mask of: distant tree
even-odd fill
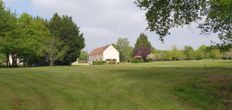
[[[151,53],[147,56],[146,60],[147,59],[150,61],[154,61],[158,58],[157,57],[155,54]]]
[[[229,51],[226,51],[223,55],[224,58],[228,60],[231,59],[232,59],[232,49],[229,49]]]
[[[222,57],[222,55],[219,49],[211,49],[210,54],[211,58],[215,60],[216,59],[218,59]]]
[[[144,61],[146,61],[147,54],[148,56],[151,52],[152,48],[151,44],[148,39],[147,36],[143,33],[142,32],[136,42],[134,50],[134,52],[133,56],[141,56]]]
[[[209,56],[208,47],[206,45],[202,45],[195,51],[194,56],[196,60],[197,58],[197,60],[209,58]]]
[[[80,51],[84,48],[85,45],[84,40],[83,33],[81,33],[79,28],[73,21],[71,17],[67,16],[60,16],[56,13],[57,14],[54,14],[49,23],[49,29],[52,35],[53,36],[57,37],[65,43],[60,47],[63,48],[68,48],[68,50],[65,55],[63,60],[59,60],[55,62],[56,64],[61,65],[70,65],[77,60],[77,59],[80,55]]]
[[[172,51],[170,51],[170,53],[173,61],[174,59],[175,61],[178,60],[184,59],[184,55],[182,51],[178,50],[176,46],[174,46],[172,47]]]
[[[64,56],[68,50],[68,48],[66,47],[62,47],[64,43],[58,38],[56,37],[52,37],[48,38],[45,42],[46,42],[46,49],[45,47],[44,52],[46,59],[46,61],[51,65],[49,66],[54,66],[54,62],[58,60],[62,60],[64,57]]]
[[[136,48],[134,51],[134,55],[132,56],[136,57],[140,57],[138,56],[142,57],[143,61],[148,61],[146,60],[147,56],[151,53],[151,48],[143,47],[141,48]]]
[[[140,48],[152,48],[151,44],[148,39],[147,35],[146,35],[143,33],[141,33],[137,40],[135,45],[135,49]]]
[[[190,46],[185,46],[184,49],[183,53],[185,54],[187,60],[193,60],[194,58],[194,49]]]
[[[121,62],[129,62],[131,60],[133,49],[130,45],[129,40],[126,38],[119,38],[116,43],[115,46],[117,50],[118,50],[120,54],[120,58]]]
[[[79,60],[87,62],[88,60],[88,52],[83,50],[82,50],[79,57]]]

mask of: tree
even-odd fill
[[[82,50],[80,54],[79,59],[80,60],[87,62],[88,60],[88,52],[83,50]]]
[[[68,48],[68,50],[64,56],[64,58],[63,60],[59,60],[55,62],[56,64],[63,65],[70,65],[74,62],[75,62],[78,57],[79,57],[80,53],[80,52],[84,47],[85,46],[84,41],[83,33],[81,33],[79,28],[73,21],[71,17],[67,16],[60,16],[56,13],[57,14],[54,14],[49,23],[49,29],[52,35],[52,36],[57,37],[65,43],[60,47],[63,48]]]
[[[146,11],[146,17],[148,24],[148,29],[151,31],[155,31],[159,36],[160,34],[160,38],[163,42],[163,37],[169,34],[170,34],[169,30],[174,27],[180,27],[178,26],[188,25],[198,20],[202,20],[205,15],[206,17],[205,21],[201,24],[199,26],[202,30],[202,32],[206,33],[210,32],[219,33],[219,38],[221,38],[224,42],[225,43],[231,43],[232,39],[231,34],[232,36],[232,29],[231,31],[232,25],[232,16],[231,12],[232,8],[232,1],[230,0],[137,0],[136,2],[137,6]]]
[[[6,61],[7,66],[16,66],[18,65],[14,62],[17,61],[14,59],[13,61],[13,65],[10,64],[9,59],[9,55],[14,54],[18,47],[17,45],[20,45],[16,42],[18,42],[18,38],[15,33],[16,33],[17,23],[17,21],[16,14],[11,12],[11,11],[5,8],[3,3],[2,0],[0,0],[0,52],[6,56],[4,57],[8,59]],[[16,57],[12,57],[14,58]]]
[[[134,50],[134,55],[132,56],[141,56],[144,61],[146,61],[147,55],[149,55],[151,52],[152,48],[151,44],[148,40],[147,36],[143,33],[141,33],[136,42]]]
[[[218,59],[222,57],[222,55],[219,49],[211,49],[210,54],[211,58],[215,60],[216,59]]]
[[[137,57],[142,57],[143,61],[146,61],[147,56],[151,53],[151,48],[143,47],[139,48],[136,48],[134,51],[134,55],[132,56]]]
[[[223,57],[227,59],[226,60],[232,59],[232,49],[230,49],[230,50],[224,53]]]
[[[58,60],[62,60],[64,57],[64,56],[68,49],[64,47],[61,46],[64,44],[61,40],[56,37],[52,37],[50,38],[46,41],[47,46],[46,47],[44,50],[46,58],[46,61],[51,65],[49,66],[54,66],[54,62]]]
[[[6,56],[5,55],[0,53],[0,65],[4,63],[5,61],[6,63]]]
[[[135,49],[138,48],[152,48],[151,44],[148,40],[147,36],[143,33],[141,33],[137,40],[135,45]]]
[[[131,59],[133,49],[130,45],[129,40],[126,38],[119,38],[116,43],[115,46],[117,50],[118,50],[120,54],[120,58],[121,62],[129,62]]]
[[[18,24],[17,35],[19,38],[19,42],[20,46],[18,46],[18,50],[19,49],[17,53],[18,56],[17,57],[22,59],[24,64],[24,66],[28,66],[29,63],[31,63],[32,66],[34,62],[30,62],[32,60],[38,57],[43,55],[43,50],[46,45],[44,41],[46,41],[50,36],[50,34],[47,27],[46,26],[43,19],[37,17],[35,20],[33,17],[26,13],[23,13],[18,19]]]
[[[194,59],[194,49],[190,46],[185,46],[184,49],[183,53],[185,54],[187,60],[191,60]]]
[[[209,54],[208,49],[206,45],[201,45],[195,52],[194,57],[195,55],[195,59],[197,59],[197,60],[209,58]]]
[[[170,54],[172,58],[172,60],[176,60],[174,61],[179,60],[180,60],[184,59],[184,55],[182,51],[178,50],[176,46],[173,46],[172,48],[172,52],[171,50]]]

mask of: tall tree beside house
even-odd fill
[[[129,62],[131,60],[133,49],[130,45],[130,43],[128,39],[129,38],[119,38],[116,43],[115,46],[117,50],[118,50],[120,54],[120,58],[121,62]]]
[[[6,62],[7,66],[17,66],[16,61],[14,56],[13,64],[10,64],[9,57],[9,55],[15,55],[15,54],[18,49],[17,49],[19,45],[17,42],[18,42],[18,35],[17,37],[15,33],[16,33],[17,21],[16,14],[11,12],[11,11],[5,8],[3,3],[2,0],[0,0],[0,52],[7,57],[4,58],[7,58]]]
[[[144,62],[145,61],[146,61],[147,56],[151,53],[152,48],[151,44],[148,39],[147,35],[146,35],[143,33],[141,33],[139,37],[138,37],[136,42],[135,45],[133,56],[141,56]]]
[[[60,16],[56,13],[57,14],[54,14],[49,23],[49,29],[52,35],[52,36],[57,37],[65,43],[60,47],[63,48],[68,48],[68,50],[64,56],[63,60],[59,60],[55,62],[55,64],[62,65],[71,65],[71,63],[75,62],[78,57],[79,57],[81,49],[85,48],[83,47],[85,46],[83,33],[81,33],[79,28],[73,21],[71,17],[67,16]]]

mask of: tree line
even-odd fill
[[[20,65],[18,64],[23,64],[24,67],[31,66],[36,66],[59,65],[71,65],[79,57],[81,49],[85,46],[83,33],[81,33],[79,27],[73,22],[72,17],[65,15],[58,15],[56,12],[50,20],[48,20],[38,16],[34,17],[26,13],[18,15],[5,7],[3,2],[0,0],[0,64],[5,65],[9,67],[16,67]]]
[[[115,44],[114,45],[120,53],[120,58],[121,62],[140,62],[159,61],[169,61],[188,60],[193,60],[212,59],[222,59],[231,60],[232,58],[232,49],[221,50],[223,49],[216,45],[209,46],[203,45],[201,45],[198,49],[194,50],[192,46],[184,46],[184,48],[183,49],[179,49],[175,46],[173,46],[171,50],[159,50],[152,47],[147,37],[148,36],[143,33],[141,33],[136,42],[134,46],[135,47],[130,46],[130,41],[126,38],[119,38]]]

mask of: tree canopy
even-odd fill
[[[56,12],[51,19],[49,23],[49,29],[52,35],[52,36],[57,37],[63,41],[65,43],[61,46],[63,47],[67,47],[68,49],[68,50],[65,55],[63,60],[61,61],[56,61],[56,64],[63,65],[70,65],[77,60],[77,59],[80,55],[81,48],[82,49],[83,49],[85,45],[84,40],[83,33],[81,33],[79,27],[73,22],[72,17],[66,16],[59,16]]]
[[[48,64],[52,65],[55,63],[61,65],[70,65],[71,63],[76,61],[80,54],[81,49],[85,47],[83,33],[81,33],[79,27],[73,22],[72,17],[68,16],[60,16],[55,13],[51,20],[47,20],[42,18],[38,16],[34,17],[26,13],[24,13],[18,16],[14,13],[12,13],[10,9],[5,8],[4,3],[0,0],[0,62],[6,61],[4,62],[9,66],[17,67],[21,62],[26,66],[44,65],[48,65]]]
[[[119,38],[116,43],[115,46],[119,52],[120,54],[120,60],[123,62],[129,62],[131,59],[132,54],[133,50],[133,49],[130,45],[130,43],[128,39],[126,38]]]
[[[137,0],[136,2],[137,6],[146,11],[146,17],[148,24],[148,29],[151,31],[155,31],[159,36],[160,34],[160,39],[163,41],[164,36],[170,34],[170,29],[172,28],[191,24],[192,22],[196,22],[203,19],[203,23],[199,23],[199,27],[201,28],[203,33],[209,33],[211,32],[218,33],[221,40],[224,41],[224,44],[228,44],[232,43],[232,11],[231,13],[232,7],[232,1],[230,0]],[[203,18],[206,17],[205,19]]]

